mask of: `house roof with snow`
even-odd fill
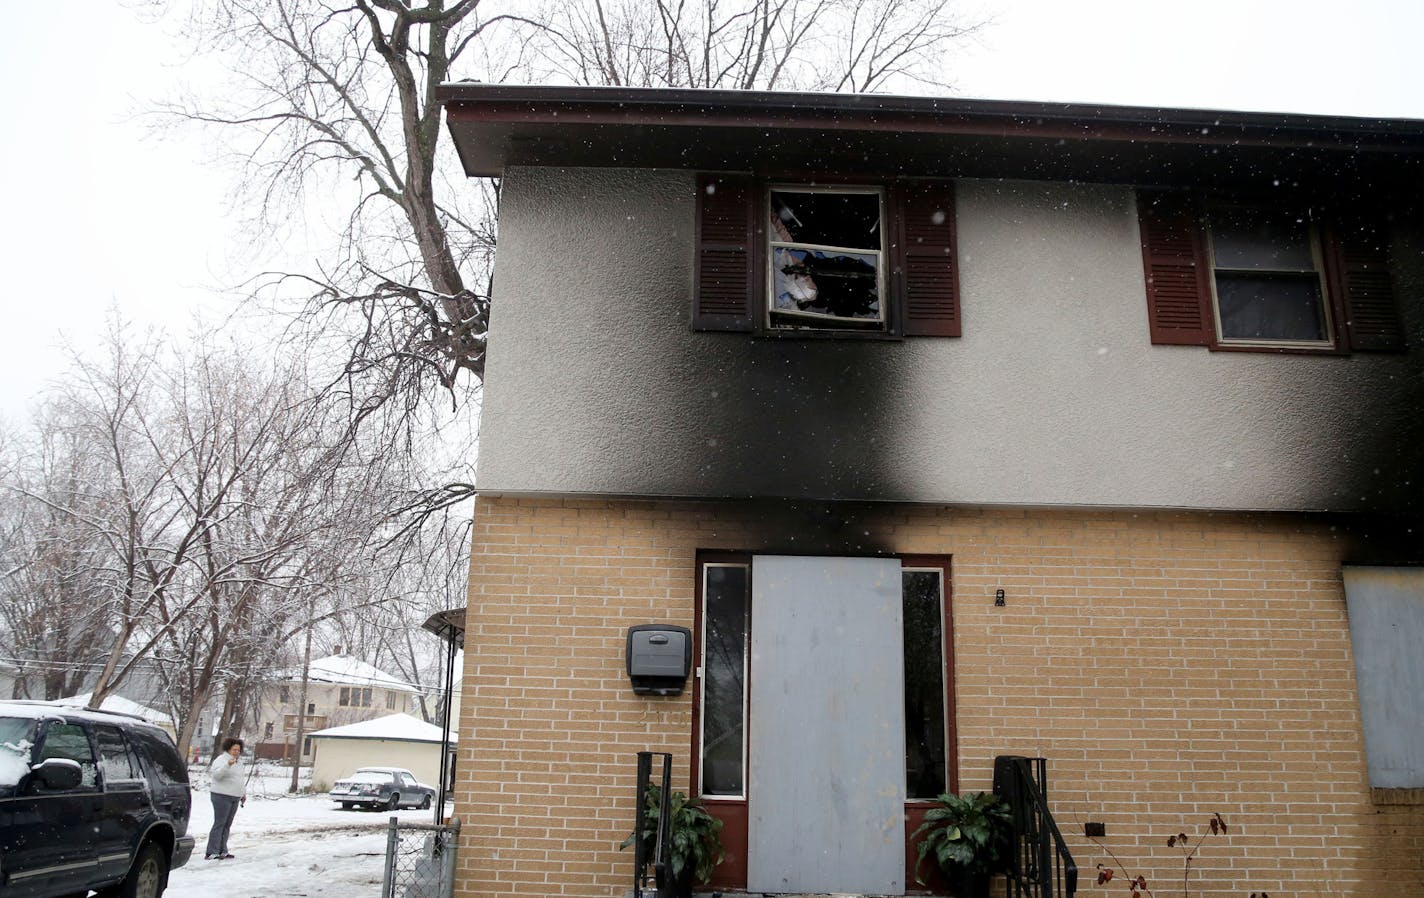
[[[371,686],[412,693],[419,691],[417,687],[401,680],[351,655],[339,654],[313,660],[309,667],[309,682],[344,685]],[[274,680],[298,682],[302,679],[302,669],[298,667],[279,671],[274,674]]]
[[[173,718],[169,715],[114,694],[109,694],[102,702],[100,710],[114,712],[134,716],[161,727],[174,727]],[[88,707],[92,697],[91,691],[56,700],[60,704],[76,707]]]
[[[428,742],[439,743],[443,741],[443,732],[441,727],[426,722],[407,714],[399,713],[387,716],[317,731],[310,735],[314,738],[326,738]],[[451,742],[457,741],[456,733],[452,731],[449,736]]]

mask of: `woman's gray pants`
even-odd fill
[[[220,856],[228,853],[228,836],[239,805],[239,797],[214,793],[210,793],[214,812],[213,824],[208,839],[205,856]]]

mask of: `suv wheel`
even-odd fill
[[[103,898],[159,898],[164,890],[167,861],[164,853],[154,842],[145,842],[140,848],[126,879],[117,886],[102,893]]]
[[[431,796],[427,794],[423,798],[420,808],[422,810],[430,808],[432,804],[432,800]]]
[[[400,797],[399,793],[393,793],[389,797],[387,803],[387,808],[390,810],[395,810],[399,809]]]

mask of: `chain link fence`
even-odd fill
[[[392,816],[389,823],[382,898],[449,898],[453,895],[455,865],[460,824],[458,818],[445,825],[401,823],[397,817]]]

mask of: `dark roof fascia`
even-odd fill
[[[1124,146],[1159,144],[1210,152],[1212,147],[1335,154],[1424,156],[1424,120],[1327,116],[1217,110],[871,95],[719,90],[528,86],[459,82],[439,86],[435,97],[446,106],[449,125],[469,175],[495,175],[506,164],[579,164],[579,138],[617,133],[626,166],[641,165],[641,135],[680,128],[747,133],[773,128],[846,135],[888,133],[945,139],[958,137],[1050,145],[1057,142]],[[537,152],[521,156],[513,141],[546,138],[554,132],[568,139],[569,150],[546,145]],[[486,141],[478,148],[466,145],[478,136]]]

